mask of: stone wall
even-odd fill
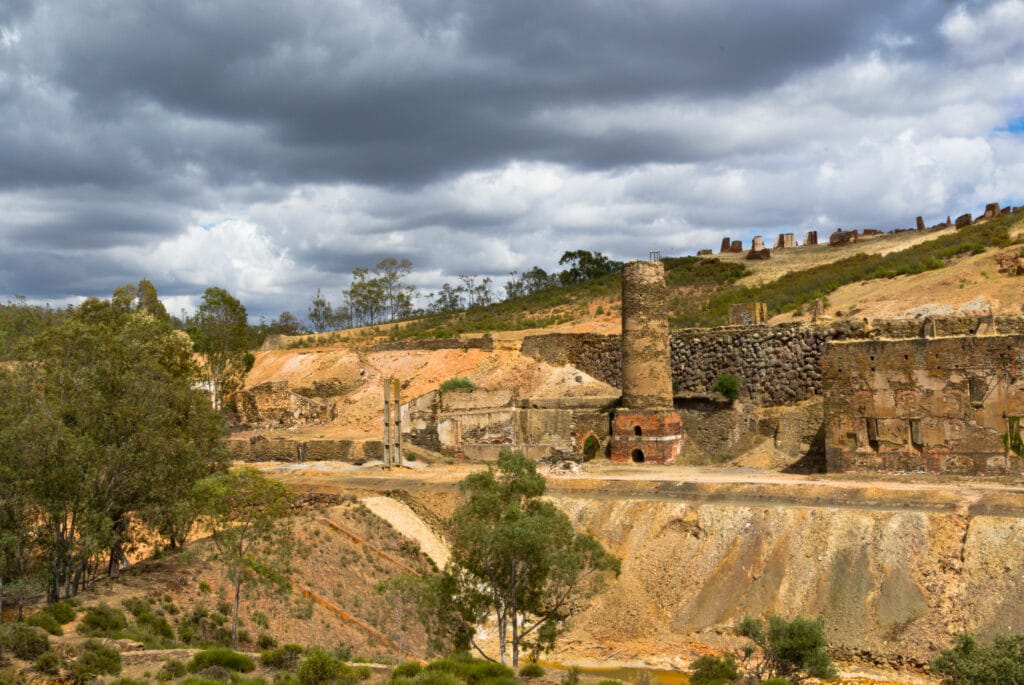
[[[322,424],[330,422],[335,416],[332,404],[324,400],[305,396],[289,390],[287,381],[269,381],[238,392],[234,397],[239,421],[242,425],[268,427],[287,427],[306,424]]]
[[[875,321],[847,319],[824,323],[798,323],[769,326],[731,326],[709,329],[684,329],[672,331],[670,336],[673,383],[677,393],[710,394],[719,374],[730,373],[740,379],[740,398],[764,406],[780,406],[803,401],[822,394],[821,354],[827,341],[956,336],[973,336],[982,328],[1002,334],[1024,334],[1024,319],[1017,317],[934,317],[930,318]],[[616,388],[621,386],[619,336],[552,334],[525,338],[522,348],[524,353],[554,365],[570,364]]]
[[[964,474],[1022,473],[1022,452],[1021,418],[1024,413],[1024,335],[996,335],[843,342],[829,345],[824,357],[826,453],[829,471],[918,471]]]
[[[232,459],[247,462],[281,461],[290,462],[325,461],[338,461],[357,463],[383,458],[383,445],[382,441],[320,440],[298,441],[281,438],[266,438],[259,436],[249,439],[232,439],[227,442]]]

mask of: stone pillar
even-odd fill
[[[926,226],[922,216],[916,216],[916,228],[918,231],[922,231],[926,229]]]
[[[754,251],[759,251],[764,249],[763,237],[759,235],[758,236],[754,236],[751,249]]]
[[[720,249],[720,253],[725,253],[730,251],[731,244],[732,240],[728,237],[724,237],[722,241]]]
[[[818,239],[817,230],[807,232],[805,239],[804,244],[808,246],[818,244]]]

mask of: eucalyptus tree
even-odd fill
[[[450,579],[451,602],[469,610],[465,613],[478,623],[489,615],[496,619],[500,660],[504,664],[510,649],[512,666],[517,666],[522,648],[528,649],[534,656],[552,649],[566,619],[582,607],[582,601],[598,590],[608,576],[619,572],[619,561],[588,534],[575,532],[567,516],[542,498],[546,481],[536,470],[536,465],[520,453],[507,451],[500,454],[496,469],[470,475],[459,486],[467,499],[451,517],[452,558],[446,572]]]
[[[116,299],[112,301],[87,300],[58,323],[37,335],[26,358],[7,366],[5,384],[17,384],[17,392],[0,392],[0,469],[16,475],[17,490],[5,489],[1,496],[5,503],[23,502],[38,533],[34,539],[47,561],[47,595],[50,602],[79,592],[92,562],[106,553],[108,574],[117,574],[127,561],[126,552],[135,541],[131,518],[138,517],[173,540],[181,541],[187,527],[184,504],[193,482],[226,465],[225,426],[205,395],[194,389],[197,373],[188,336],[172,329],[169,320]]]
[[[229,395],[242,387],[245,376],[252,366],[255,357],[249,352],[249,334],[246,308],[227,291],[218,287],[211,287],[206,289],[194,316],[189,319],[187,329],[194,343],[195,349],[203,358],[202,369],[212,397],[214,407],[220,410]]]

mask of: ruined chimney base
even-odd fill
[[[615,411],[612,422],[612,434],[610,460],[615,463],[641,463],[672,464],[681,454],[686,438],[680,415],[675,410],[642,410],[620,409]]]

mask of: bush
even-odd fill
[[[834,678],[836,671],[826,651],[823,623],[820,619],[812,619],[798,616],[788,620],[780,616],[771,615],[766,619],[747,617],[740,623],[736,633],[749,638],[762,652],[762,660],[755,668],[755,672],[768,678],[798,676],[804,674],[823,679]]]
[[[354,683],[356,679],[350,668],[346,664],[319,648],[312,648],[300,664],[296,673],[298,681],[301,685],[322,685],[335,682]]]
[[[101,637],[114,637],[118,632],[127,628],[127,619],[121,610],[102,604],[87,609],[85,614],[79,623],[78,632],[83,635]]]
[[[469,377],[453,377],[440,384],[439,389],[442,391],[450,391],[467,389],[471,389],[475,388],[475,384]]]
[[[257,639],[256,646],[262,650],[269,650],[277,647],[277,640],[272,636],[266,633],[260,633]]]
[[[268,669],[290,671],[294,670],[298,664],[301,656],[304,650],[301,645],[293,644],[287,644],[278,648],[263,652],[260,656],[260,662],[262,666]]]
[[[36,628],[20,623],[10,623],[0,625],[0,653],[10,651],[19,659],[32,662],[45,652],[49,651],[50,647],[48,638]]]
[[[28,617],[24,622],[28,625],[41,628],[50,634],[56,636],[63,635],[63,630],[61,625],[56,618],[44,611],[40,611]]]
[[[544,676],[545,671],[544,668],[539,664],[535,662],[529,662],[522,666],[519,671],[519,676],[522,678],[530,679]]]
[[[416,685],[464,685],[463,681],[461,680],[452,673],[438,670],[424,670],[412,681]]]
[[[39,655],[34,662],[34,668],[41,673],[52,676],[58,675],[63,664],[63,661],[59,655],[52,651],[46,651]]]
[[[979,644],[973,635],[965,633],[955,636],[953,647],[942,652],[933,661],[931,665],[932,671],[943,676],[942,685],[964,685],[976,683],[1007,683],[1024,682],[1024,634],[997,635],[990,645]]]
[[[120,653],[117,649],[103,644],[95,640],[88,640],[84,645],[84,651],[70,666],[69,670],[75,683],[84,683],[92,681],[99,675],[118,675],[123,667]]]
[[[723,657],[704,655],[693,662],[690,678],[691,685],[723,685],[735,682],[738,677],[737,666],[734,658],[730,654]]]
[[[220,666],[229,670],[244,673],[248,673],[255,669],[255,662],[250,657],[225,647],[215,647],[201,651],[194,655],[188,665],[188,672],[196,673],[210,666]]]
[[[720,393],[724,396],[731,402],[737,401],[739,394],[740,383],[738,378],[732,374],[722,373],[718,377],[712,389]]]
[[[176,659],[170,659],[165,662],[161,668],[156,674],[156,679],[161,682],[171,680],[182,677],[187,674],[187,668],[184,663]]]
[[[413,678],[421,672],[422,667],[418,662],[412,661],[408,661],[400,664],[394,668],[391,674],[392,679],[399,677]]]
[[[62,625],[69,623],[75,619],[77,615],[77,611],[73,604],[67,600],[63,600],[46,606],[42,611],[53,617],[56,621]]]

